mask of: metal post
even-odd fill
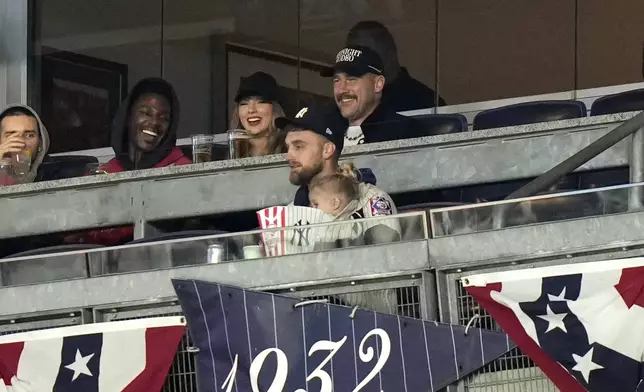
[[[147,221],[145,212],[146,208],[145,204],[146,196],[148,196],[145,191],[145,188],[142,183],[139,187],[133,188],[132,193],[132,205],[136,207],[133,219],[134,228],[133,239],[136,240],[142,239],[156,234],[151,226]]]
[[[0,0],[0,108],[12,103],[27,104],[27,74],[28,42],[28,1]]]
[[[629,159],[630,183],[639,183],[644,182],[644,124],[632,135],[630,156]],[[630,188],[629,195],[629,210],[638,210],[643,208],[643,199],[644,191],[641,186]]]
[[[508,204],[499,204],[501,205],[494,206],[493,209],[493,215],[492,219],[493,225],[493,229],[497,230],[500,229],[504,228],[505,224],[505,215],[508,208]]]
[[[435,321],[439,320],[437,289],[435,271],[423,271],[421,274],[421,283],[419,288],[421,311],[421,318],[424,320]]]

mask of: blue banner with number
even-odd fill
[[[501,332],[470,328],[466,334],[465,327],[426,321],[325,303],[308,303],[296,298],[249,290],[213,283],[190,280],[172,280],[185,315],[194,346],[198,348],[198,383],[201,391],[245,392],[313,392],[351,391],[400,392],[436,391],[454,382],[507,352],[515,345]]]

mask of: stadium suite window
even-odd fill
[[[143,77],[161,75],[161,0],[109,0],[59,0],[53,1],[33,0],[31,27],[33,41],[30,65],[30,89],[32,93],[30,102],[41,114],[50,134],[51,142],[50,153],[109,147],[110,142],[109,133],[111,121],[127,91],[128,87]]]
[[[32,57],[30,75],[31,104],[41,112],[52,137],[51,152],[108,147],[110,119],[127,89],[143,77],[162,76],[174,85],[183,108],[177,134],[181,138],[197,133],[219,133],[227,130],[239,79],[260,69],[272,74],[287,94],[287,107],[308,104],[308,100],[332,95],[331,83],[306,64],[331,64],[338,50],[344,47],[348,31],[360,20],[377,20],[388,28],[397,44],[400,63],[416,79],[434,90],[450,104],[455,104],[563,91],[641,81],[642,53],[640,28],[644,23],[644,1],[622,0],[608,4],[599,0],[588,0],[575,7],[575,0],[548,0],[523,4],[508,0],[483,5],[477,0],[397,0],[379,1],[357,0],[281,0],[267,1],[245,0],[200,1],[126,0],[32,0]],[[249,53],[231,52],[230,47],[251,48]],[[619,58],[625,61],[598,61]],[[437,46],[437,32],[442,38]]]

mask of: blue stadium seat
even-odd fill
[[[474,130],[497,128],[527,124],[553,121],[571,119],[585,117],[587,114],[587,109],[583,102],[571,100],[564,100],[560,101],[540,101],[516,104],[493,109],[486,110],[478,113],[474,118],[473,127]]]
[[[416,137],[430,136],[468,131],[468,126],[467,119],[462,114],[429,114],[427,115],[420,115],[411,117],[419,126],[419,133]]]
[[[591,105],[591,115],[593,116],[644,110],[644,89],[640,89],[609,95],[598,99]]]

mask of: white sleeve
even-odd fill
[[[362,213],[365,218],[374,218],[397,214],[396,206],[390,196],[386,193],[374,187],[373,187],[363,195],[361,202],[362,206]],[[364,231],[378,225],[383,225],[387,226],[401,234],[401,230],[399,221],[396,217],[391,219],[371,219],[365,222],[364,223]]]

